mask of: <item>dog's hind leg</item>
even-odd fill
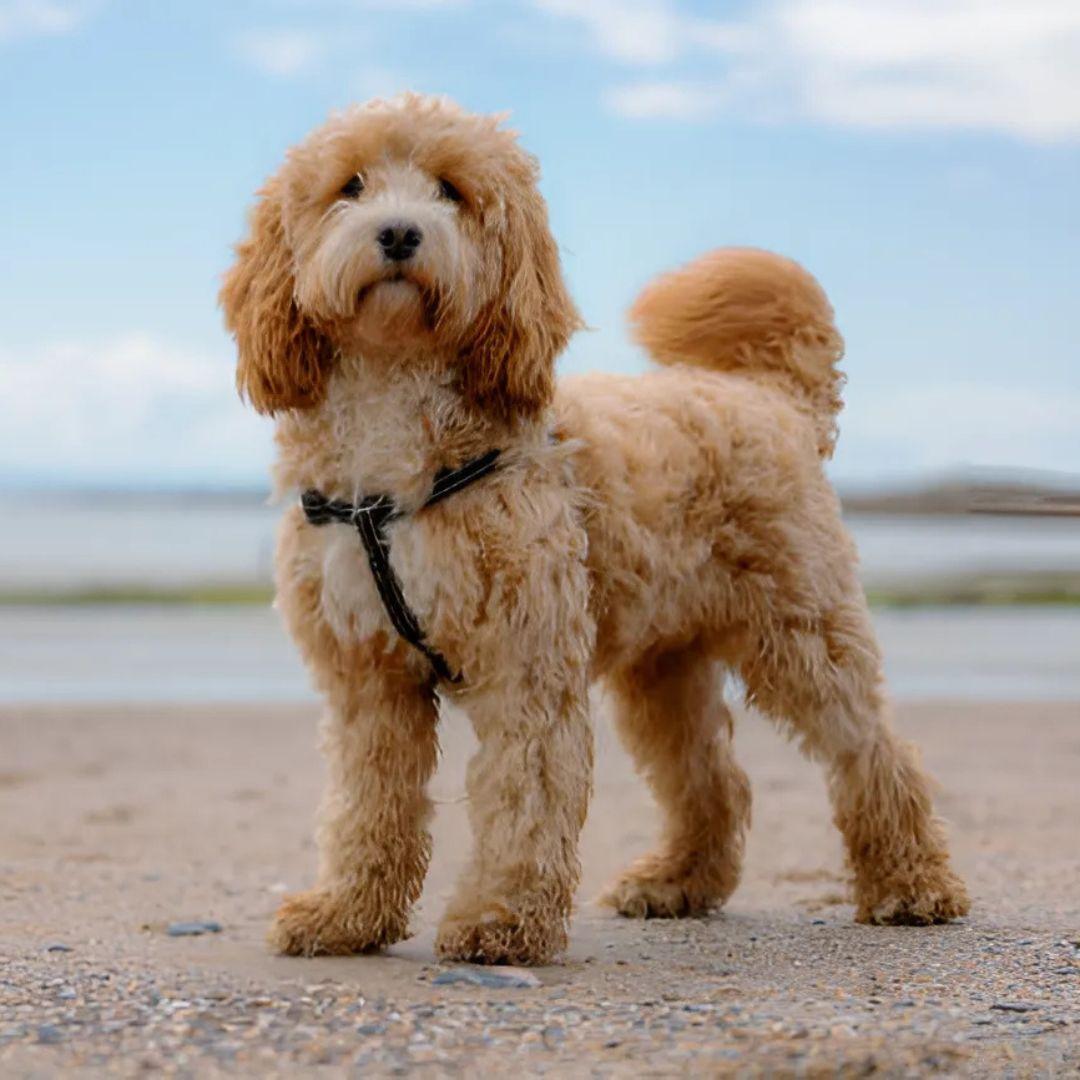
[[[802,612],[783,618],[773,611],[769,622],[751,631],[741,666],[748,701],[782,724],[799,742],[806,753],[826,766],[835,821],[843,835],[854,880],[857,921],[884,924],[930,924],[965,915],[970,905],[964,885],[950,867],[944,829],[932,810],[930,780],[921,769],[914,747],[896,737],[888,721],[879,653],[860,586],[852,579],[841,601],[813,618]]]
[[[630,865],[600,899],[630,917],[676,917],[703,913],[725,902],[738,884],[751,802],[749,779],[733,758],[733,720],[723,700],[719,668],[702,649],[694,646],[650,657],[611,680],[618,733],[649,784],[665,820],[660,848]]]

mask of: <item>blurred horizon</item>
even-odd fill
[[[858,513],[938,514],[997,513],[1021,516],[1049,514],[1080,515],[1080,472],[971,466],[912,475],[882,476],[838,482],[837,492],[846,509]],[[183,500],[214,502],[235,500],[240,504],[274,506],[280,501],[274,497],[269,475],[228,483],[169,477],[152,483],[121,479],[78,483],[59,474],[21,475],[0,473],[0,495],[68,496],[76,500],[131,500],[135,503]]]
[[[577,335],[559,370],[643,371],[647,362],[626,336],[622,312],[648,278],[712,246],[747,243],[794,256],[820,278],[833,302],[847,342],[845,408],[832,476],[843,490],[907,489],[970,474],[1075,473],[1080,466],[1080,366],[1073,319],[1080,258],[1080,6],[1056,0],[952,0],[948,3],[830,0],[706,3],[701,0],[274,0],[261,4],[122,5],[114,0],[0,0],[0,155],[8,191],[1,217],[0,486],[58,489],[265,489],[273,426],[242,407],[233,390],[233,354],[214,299],[254,191],[292,145],[337,106],[405,89],[448,94],[473,110],[509,112],[525,146],[536,153],[570,285],[593,331]]]

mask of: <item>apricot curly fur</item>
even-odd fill
[[[318,827],[319,869],[314,888],[284,901],[269,938],[278,951],[306,955],[377,950],[405,937],[430,856],[428,782],[436,764],[439,697],[451,697],[468,713],[480,745],[466,775],[474,848],[440,926],[435,948],[445,958],[487,963],[547,963],[565,949],[580,870],[577,847],[592,784],[589,684],[604,679],[613,697],[617,727],[663,814],[660,844],[616,879],[604,899],[624,915],[673,917],[705,913],[723,904],[737,885],[750,813],[750,785],[733,757],[732,722],[720,689],[726,672],[741,678],[748,699],[822,764],[853,876],[859,921],[922,924],[961,916],[969,908],[914,752],[891,732],[878,650],[836,498],[822,470],[835,441],[842,345],[825,292],[804,269],[776,254],[722,248],[652,283],[630,311],[635,333],[661,366],[639,377],[596,374],[555,382],[555,359],[582,321],[567,291],[538,185],[538,166],[496,118],[471,115],[443,99],[407,95],[339,112],[294,149],[263,190],[220,297],[239,349],[238,384],[253,406],[276,416],[276,489],[283,496],[312,486],[346,500],[382,491],[409,513],[389,526],[392,565],[427,636],[464,681],[435,688],[427,661],[394,635],[353,529],[310,526],[295,508],[283,520],[276,557],[278,605],[326,703],[323,745],[331,773]],[[502,451],[500,470],[433,507],[421,509],[438,469],[457,466],[495,446]],[[377,239],[387,225],[405,222],[423,238],[408,260],[390,259]]]

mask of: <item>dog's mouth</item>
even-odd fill
[[[389,304],[391,308],[418,302],[420,315],[424,325],[430,330],[437,328],[444,316],[442,292],[436,283],[402,271],[398,271],[370,282],[357,290],[355,302],[356,312],[360,313],[365,302],[375,294],[380,296],[380,306]]]
[[[403,286],[409,286],[419,291],[423,291],[420,284],[402,272],[397,273],[380,278],[361,287],[356,294],[356,302],[358,307],[376,290],[384,286],[399,288]]]

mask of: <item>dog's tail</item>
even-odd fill
[[[660,276],[646,287],[628,313],[636,338],[660,364],[685,363],[719,371],[738,372],[785,388],[813,423],[822,457],[831,456],[837,433],[836,416],[842,406],[840,392],[845,378],[836,366],[843,353],[843,341],[835,326],[830,302],[816,280],[795,262],[769,252],[745,247],[715,250],[676,270]]]

